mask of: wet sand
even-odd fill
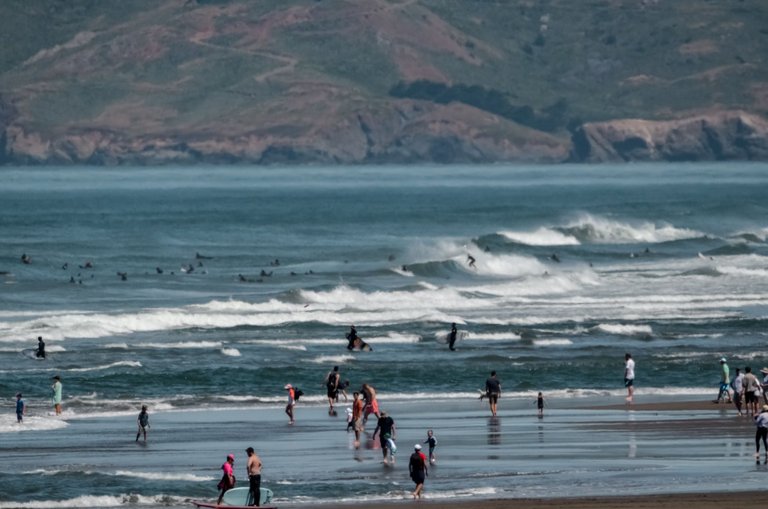
[[[400,503],[379,503],[323,505],[323,507],[340,507],[346,509],[393,509],[393,507],[420,507],[428,509],[509,509],[603,509],[675,509],[686,506],[698,509],[721,509],[730,507],[747,508],[765,507],[765,493],[758,491],[710,493],[703,494],[695,493],[685,494],[615,497],[597,497],[542,499],[516,499],[494,500],[460,501],[453,502],[447,501],[435,502],[424,500]],[[296,508],[305,506],[287,506]]]

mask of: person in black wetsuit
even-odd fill
[[[451,351],[455,351],[454,345],[456,341],[457,337],[457,332],[456,323],[452,323],[451,331],[449,337],[449,348]]]
[[[38,346],[36,352],[36,357],[40,358],[44,358],[46,357],[45,348],[45,344],[42,338],[43,337],[38,337]]]

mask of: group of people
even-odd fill
[[[759,412],[761,396],[764,404],[768,404],[768,395],[765,390],[768,386],[768,368],[764,368],[759,371],[765,376],[761,382],[753,372],[750,366],[745,367],[742,373],[740,368],[736,368],[734,378],[730,379],[730,371],[726,358],[722,357],[719,362],[721,374],[717,397],[713,402],[718,403],[722,402],[733,403],[737,410],[739,416],[749,413],[749,415],[755,417]]]
[[[261,460],[252,447],[248,447],[245,451],[248,458],[246,465],[246,473],[249,480],[249,495],[247,505],[256,507],[260,506],[261,500],[261,472],[263,464]],[[234,468],[235,458],[234,454],[228,454],[226,460],[222,466],[223,475],[217,486],[219,490],[219,496],[217,501],[217,505],[221,504],[224,497],[225,493],[236,486],[236,478],[234,472]]]

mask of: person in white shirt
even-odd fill
[[[634,388],[633,383],[634,385],[635,371],[634,373],[635,363],[630,354],[626,352],[625,357],[624,384],[627,389],[628,393],[626,400],[628,404],[632,404],[633,400]]]
[[[743,391],[743,382],[744,374],[740,373],[740,369],[736,367],[735,376],[731,383],[731,387],[733,391],[733,402],[737,409],[739,417],[743,415],[742,411]]]

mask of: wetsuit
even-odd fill
[[[457,330],[454,323],[451,329],[451,331],[449,337],[449,349],[451,350],[455,350],[454,345],[456,341],[457,337]]]

